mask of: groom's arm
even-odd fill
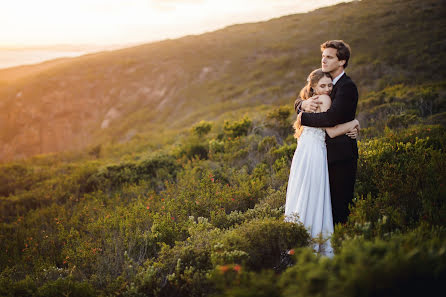
[[[297,98],[295,101],[294,106],[295,112],[298,114],[305,111],[308,112],[316,112],[318,107],[318,106],[323,103],[319,100],[317,95],[305,100],[300,99],[302,98]]]
[[[338,91],[337,89],[336,97],[331,106],[326,112],[318,113],[309,113],[303,112],[301,120],[301,124],[305,126],[316,127],[332,127],[338,124],[344,123],[349,121],[353,119],[355,114],[354,110],[357,103],[358,97],[358,92],[356,87],[353,82],[351,84],[347,84],[343,86]],[[354,116],[351,118],[349,117]]]

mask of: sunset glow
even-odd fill
[[[346,1],[332,0],[300,1],[292,0],[229,0],[225,1],[213,0],[81,0],[74,1],[44,0],[37,1],[28,0],[10,0],[6,3],[2,3],[0,14],[0,46],[19,45],[80,44],[118,44],[137,43],[177,37],[189,34],[197,34],[218,29],[231,24],[258,21],[295,13],[308,11],[319,7],[331,5]]]

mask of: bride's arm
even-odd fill
[[[339,124],[333,127],[326,127],[325,129],[328,135],[332,138],[345,134],[351,131],[355,128],[359,130],[359,121],[355,119],[349,122]],[[321,110],[323,112],[329,109],[331,105],[331,100],[329,96],[325,95],[321,95],[320,100],[322,101]]]
[[[333,127],[329,127],[325,129],[328,135],[332,138],[345,134],[355,128],[359,127],[359,121],[355,119],[349,122],[341,124],[339,124]]]

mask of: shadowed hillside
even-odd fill
[[[399,83],[416,85],[428,82],[441,83],[445,77],[445,61],[441,57],[446,48],[445,1],[395,1],[387,0],[369,1],[365,0],[319,9],[309,13],[292,15],[259,23],[236,25],[214,32],[143,45],[126,49],[95,54],[38,65],[26,68],[21,75],[20,68],[0,71],[0,160],[58,151],[75,150],[98,144],[126,142],[136,137],[151,145],[175,141],[176,134],[202,119],[220,122],[238,110],[255,112],[263,104],[270,105],[291,104],[295,93],[303,84],[308,73],[320,64],[319,43],[329,39],[343,39],[350,43],[353,51],[348,73],[357,83],[360,89],[361,100],[371,91],[381,91],[384,87]]]

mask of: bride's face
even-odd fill
[[[331,92],[333,87],[332,80],[331,78],[324,76],[318,82],[314,89],[315,94],[320,95],[324,95],[322,94],[329,95]]]

